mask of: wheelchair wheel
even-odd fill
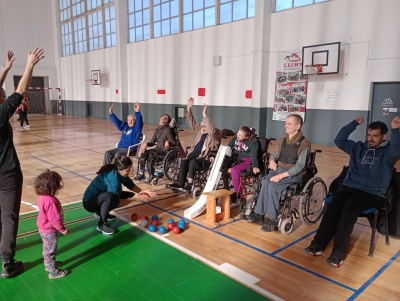
[[[291,219],[289,218],[287,218],[283,220],[280,226],[280,230],[282,234],[287,235],[291,233],[293,229],[293,223]]]
[[[152,185],[154,186],[158,186],[159,184],[159,180],[157,177],[155,180],[154,178],[151,182]]]
[[[180,166],[179,149],[174,149],[170,151],[169,151],[165,157],[163,163],[163,169],[164,173],[168,180],[173,182],[177,181]]]
[[[192,196],[194,199],[198,199],[201,195],[202,193],[202,189],[199,187],[195,187],[192,192]]]
[[[314,177],[307,182],[303,190],[303,195],[300,200],[299,209],[300,218],[302,222],[309,225],[314,223],[318,221],[322,215],[324,210],[327,194],[327,189],[325,184],[323,180],[319,177]]]

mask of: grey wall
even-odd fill
[[[283,121],[272,121],[273,108],[263,108],[259,109],[247,107],[235,107],[209,106],[207,114],[220,129],[228,128],[236,132],[241,125],[246,125],[256,128],[259,136],[271,138],[279,138],[285,134]],[[341,127],[347,124],[358,116],[362,116],[366,120],[368,120],[368,111],[347,111],[319,110],[307,109],[305,122],[302,129],[305,136],[314,144],[327,145],[332,147],[334,138]],[[103,119],[108,119],[108,111],[111,103],[103,102],[69,101],[63,100],[63,111],[65,115]],[[141,104],[141,111],[145,124],[153,125],[157,125],[160,117],[164,114],[168,114],[172,117],[175,117],[175,105],[167,104]],[[116,103],[114,106],[114,112],[120,119],[125,120],[127,115],[134,113],[133,104],[129,103]],[[366,130],[367,124],[364,123],[349,137],[354,140],[364,140],[366,135]],[[202,106],[194,106],[192,110],[194,115],[197,120],[201,121],[202,117]],[[87,103],[92,104],[92,115],[88,117],[87,107]],[[180,126],[186,129],[190,128],[186,123]]]

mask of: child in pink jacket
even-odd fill
[[[63,186],[62,177],[56,172],[47,170],[38,176],[35,181],[35,191],[39,196],[38,204],[39,210],[37,225],[39,229],[39,233],[43,242],[43,253],[45,269],[48,273],[49,279],[54,279],[64,277],[69,271],[59,269],[61,262],[56,261],[57,242],[58,244],[57,231],[66,236],[69,232],[69,230],[65,228],[63,221],[63,211],[60,201],[54,196]]]

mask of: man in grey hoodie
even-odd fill
[[[343,186],[337,190],[323,217],[314,239],[305,251],[312,255],[320,255],[334,236],[334,243],[332,253],[326,261],[331,265],[339,267],[343,262],[352,231],[359,215],[366,210],[378,207],[384,202],[385,194],[391,179],[394,165],[400,157],[400,117],[396,116],[391,122],[392,130],[391,141],[385,141],[388,130],[387,125],[380,121],[373,122],[368,126],[367,141],[356,142],[348,138],[358,125],[363,124],[364,118],[358,117],[340,130],[334,141],[336,145],[350,156],[349,169],[343,182]]]

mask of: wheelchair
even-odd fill
[[[326,205],[327,189],[323,179],[317,176],[317,168],[315,164],[316,154],[323,151],[317,149],[311,153],[309,162],[301,174],[301,181],[290,185],[285,191],[280,200],[280,209],[278,215],[278,224],[277,229],[283,234],[290,234],[293,229],[295,219],[300,219],[303,223],[308,225],[316,223],[321,217],[324,211]],[[243,180],[241,177],[241,190],[243,191],[241,197],[251,194],[252,198],[251,203],[244,207],[245,202],[242,202],[242,218],[244,218],[253,212],[261,189],[261,182],[263,177],[268,174],[267,170],[251,180],[244,172]]]
[[[254,210],[255,204],[254,200],[256,200],[261,189],[261,183],[262,179],[268,172],[268,163],[270,156],[268,149],[271,142],[277,140],[274,138],[265,138],[257,137],[259,145],[259,151],[260,173],[255,175],[252,171],[252,164],[245,170],[240,172],[240,185],[238,190],[236,203],[231,203],[231,209],[241,206],[241,216],[242,218],[250,214]],[[230,175],[228,172],[229,165],[234,166],[236,162],[229,161],[226,164],[223,168],[224,172],[222,178],[223,183],[222,185],[224,189],[232,190],[233,188]]]
[[[168,150],[160,148],[155,147],[153,148],[149,148],[149,151],[156,153],[152,156],[152,160],[147,161],[147,171],[153,170],[154,171],[151,177],[150,183],[154,186],[158,186],[160,181],[160,177],[166,176],[168,180],[171,180],[171,176],[173,175],[173,170],[175,170],[178,163],[180,159],[184,157],[185,153],[184,151],[178,135],[179,129],[178,125],[176,123],[174,118],[172,118],[170,126],[173,130],[174,137],[176,142],[175,145],[177,146],[170,147]],[[138,158],[137,176],[139,172],[139,166],[140,158]],[[179,164],[177,167],[179,172]]]
[[[311,153],[309,162],[301,174],[301,181],[290,185],[286,190],[286,192],[280,203],[280,217],[278,221],[278,227],[282,234],[289,234],[293,231],[294,219],[299,219],[305,224],[310,225],[316,223],[321,217],[324,211],[327,195],[327,188],[324,180],[316,175],[318,171],[315,162],[316,154],[323,152],[318,149]],[[298,201],[298,207],[294,204],[293,200]]]
[[[181,163],[186,156],[187,152],[190,147],[187,147],[184,153],[181,148],[177,149],[173,149],[168,152],[165,158],[163,166],[163,171],[167,179],[173,183],[177,182]],[[216,151],[211,151],[209,155],[206,156],[206,160],[203,164],[201,168],[196,172],[194,176],[192,189],[191,194],[194,199],[198,199],[201,195],[204,189],[208,179],[212,164],[209,160],[209,158],[217,153]]]

